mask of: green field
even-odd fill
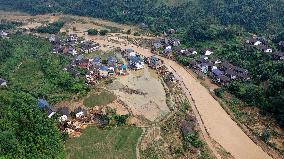
[[[92,94],[84,100],[84,104],[86,107],[90,107],[97,106],[106,105],[112,102],[116,99],[116,96],[112,93],[107,91],[103,91],[98,94]]]
[[[112,128],[104,130],[98,128],[94,126],[91,126],[84,130],[82,136],[75,138],[67,140],[65,145],[66,155],[66,159],[127,159],[136,159],[136,145],[139,138],[142,132],[141,128],[131,127],[124,127]]]

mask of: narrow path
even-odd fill
[[[143,132],[142,133],[138,139],[138,141],[136,147],[136,159],[141,159],[140,154],[140,148],[139,148],[143,137],[144,137],[146,130],[146,128],[142,128]]]
[[[202,126],[204,122],[204,128],[208,133],[211,138],[218,143],[228,152],[236,159],[267,159],[272,158],[268,155],[246,135],[222,108],[220,104],[213,98],[206,88],[205,88],[191,75],[181,66],[175,62],[161,57],[164,61],[166,65],[172,67],[181,78],[184,83],[186,89],[186,93],[188,94],[193,98],[188,100],[193,100],[196,106],[196,110],[200,113],[194,115],[202,117],[200,118],[203,120],[198,122]],[[121,45],[98,39],[93,39],[102,45],[106,44],[110,44],[116,47],[121,47],[122,49],[131,48],[144,56],[148,57],[152,55],[150,50],[137,47],[138,46],[129,46]],[[203,135],[206,136],[206,135],[203,131]],[[212,144],[210,141],[208,145]]]

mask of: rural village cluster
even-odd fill
[[[206,74],[215,83],[219,85],[225,85],[233,80],[240,80],[245,81],[250,80],[251,76],[247,70],[232,64],[227,61],[222,61],[219,59],[213,58],[214,50],[207,48],[199,50],[192,48],[180,48],[180,41],[176,39],[165,37],[154,40],[151,43],[151,52],[157,56],[144,57],[130,48],[126,49],[116,48],[112,50],[113,54],[103,58],[99,55],[88,59],[85,55],[93,52],[100,51],[101,45],[93,41],[86,40],[83,38],[79,37],[75,34],[65,35],[67,36],[50,35],[46,38],[53,46],[52,54],[61,54],[72,57],[72,59],[69,64],[63,69],[68,72],[73,76],[76,77],[84,76],[87,84],[92,85],[96,85],[98,81],[110,78],[128,75],[128,71],[135,70],[140,70],[147,66],[153,69],[161,72],[164,79],[171,82],[176,82],[177,78],[168,70],[163,61],[158,56],[174,60],[176,56],[194,57],[194,60],[189,60],[187,66],[195,72],[199,77],[204,78]],[[105,121],[103,119],[102,114],[94,113],[79,106],[71,112],[68,107],[63,107],[56,109],[49,105],[47,101],[43,98],[38,98],[38,106],[46,111],[49,118],[57,114],[59,117],[60,126],[61,130],[73,135],[79,130],[81,126],[78,121],[88,118],[88,121],[90,121],[103,125]],[[265,54],[270,54],[274,60],[284,60],[284,53],[272,50],[267,44],[266,40],[263,38],[254,36],[247,39],[244,43],[247,47],[255,47]],[[9,87],[9,82],[0,77],[0,87]],[[9,33],[3,30],[0,33],[0,38],[9,38]],[[171,34],[174,32],[173,28],[166,31],[167,34]],[[284,48],[284,43],[283,41],[279,43],[279,47]],[[81,74],[83,69],[85,73]]]

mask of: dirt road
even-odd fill
[[[162,58],[167,66],[169,66],[176,71],[184,83],[188,94],[190,94],[194,102],[199,113],[197,117],[199,114],[203,122],[198,124],[203,125],[207,131],[209,136],[218,143],[228,152],[236,159],[267,159],[272,157],[268,155],[246,135],[222,108],[220,104],[212,97],[206,88],[202,86],[198,80],[197,80],[190,74],[181,66],[173,61],[163,58]],[[120,47],[124,49],[131,48],[137,52],[145,56],[152,56],[150,50],[137,47],[132,45],[128,46],[118,44],[109,42],[105,40],[95,38],[94,40],[102,45],[111,45],[115,47]],[[212,142],[207,144],[212,145]],[[218,158],[221,156],[217,156]]]

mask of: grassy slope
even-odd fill
[[[97,106],[106,105],[110,103],[116,99],[116,96],[114,94],[107,91],[102,91],[101,93],[97,94],[92,94],[87,98],[84,100],[84,104],[86,107],[90,107]]]
[[[66,142],[66,149],[67,159],[92,159],[97,158],[95,159],[114,158],[121,158],[136,159],[136,145],[139,138],[142,132],[141,128],[129,127],[125,127],[111,128],[106,130],[102,130],[95,127],[96,126],[91,126],[84,130],[84,131],[81,137],[71,139]]]

